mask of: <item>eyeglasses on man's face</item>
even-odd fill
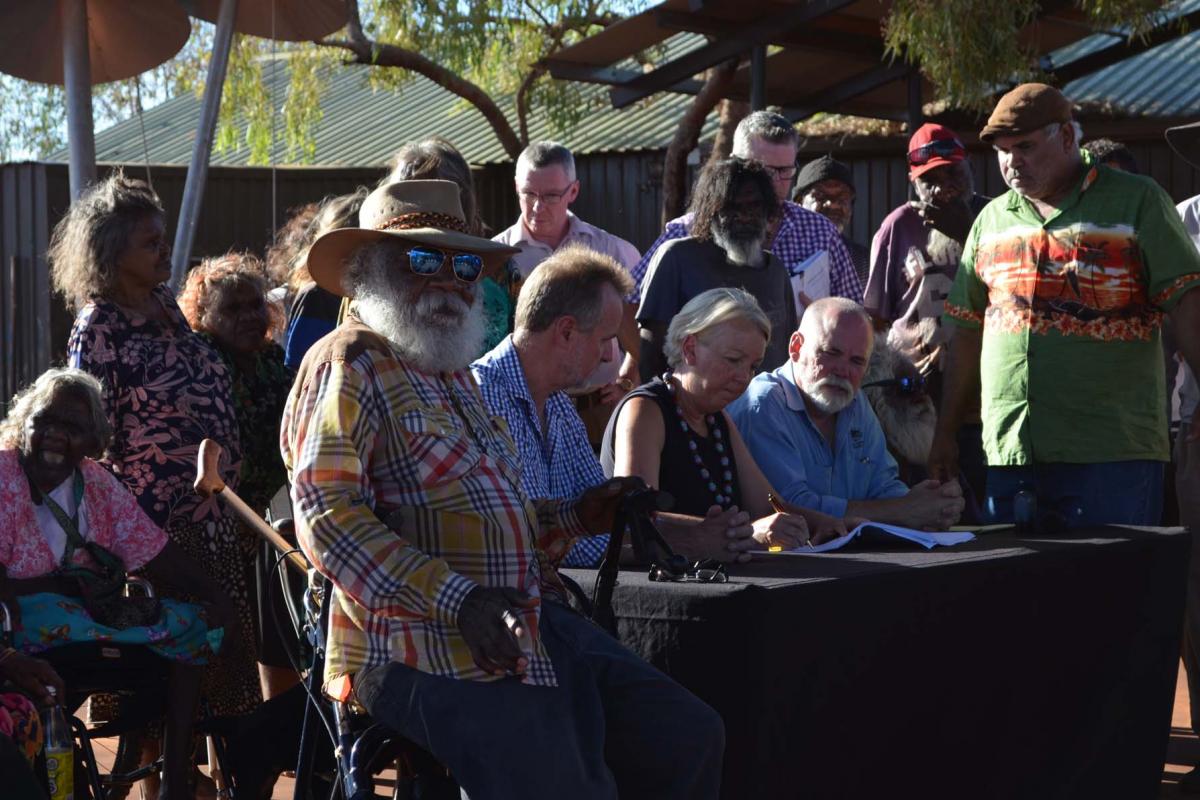
[[[774,181],[790,181],[796,176],[798,169],[794,163],[789,165],[775,165],[763,164],[764,168]]]
[[[923,393],[926,389],[926,380],[924,376],[901,376],[872,382],[862,385],[863,389],[875,387],[890,388],[900,395],[913,395]]]
[[[574,186],[574,182],[570,182],[566,187],[559,191],[538,193],[530,190],[519,190],[518,195],[525,203],[531,206],[537,203],[548,206],[554,206],[559,205]]]
[[[454,277],[460,281],[473,284],[482,275],[484,263],[479,255],[468,253],[456,253],[452,255],[437,248],[425,247],[414,247],[408,250],[408,264],[413,273],[422,277],[431,277],[440,272],[447,260],[450,260]]]

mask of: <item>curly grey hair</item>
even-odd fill
[[[69,307],[77,310],[94,298],[105,297],[115,284],[117,261],[126,248],[137,225],[148,216],[164,217],[164,211],[158,197],[145,182],[127,178],[120,170],[91,187],[70,207],[54,229],[47,254],[54,288],[64,297]]]
[[[105,410],[102,383],[96,378],[78,368],[50,368],[31,384],[16,394],[10,403],[8,414],[0,423],[0,447],[22,449],[25,445],[25,427],[28,420],[49,405],[55,396],[61,392],[71,392],[84,399],[89,407],[95,444],[94,456],[100,456],[111,443],[113,431]]]

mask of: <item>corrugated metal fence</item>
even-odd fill
[[[64,164],[23,163],[0,166],[0,405],[49,365],[64,360],[71,318],[58,298],[51,296],[45,254],[51,230],[69,204],[67,170]],[[199,220],[194,256],[201,257],[240,248],[261,253],[269,243],[272,231],[286,220],[289,209],[378,180],[382,173],[375,169],[278,169],[210,168],[204,208]],[[658,236],[661,198],[662,150],[580,156],[576,164],[583,191],[572,209],[583,218],[630,241],[643,250]],[[867,245],[884,216],[908,197],[903,140],[859,145],[844,143],[837,148],[838,157],[852,167],[857,190],[851,237]],[[1191,168],[1159,139],[1144,139],[1130,144],[1144,171],[1156,179],[1177,201],[1200,193],[1200,171]],[[481,215],[494,232],[508,226],[518,217],[511,165],[494,165],[475,172]],[[186,172],[183,167],[152,167],[150,176],[171,221],[177,218]],[[992,197],[1005,189],[991,153],[981,149],[970,154],[980,192]],[[821,155],[822,148],[805,147],[801,161]],[[125,168],[129,175],[145,177],[144,167],[132,165]]]

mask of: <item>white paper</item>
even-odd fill
[[[798,319],[802,317],[805,307],[800,298],[801,291],[811,302],[831,295],[830,277],[830,264],[828,252],[820,249],[803,262],[791,268],[791,283]]]
[[[926,532],[878,522],[865,522],[856,527],[844,536],[831,540],[819,545],[806,546],[774,553],[784,555],[804,555],[828,552],[840,549],[852,540],[864,535],[864,529],[870,528],[866,535],[873,536],[893,536],[910,541],[929,549],[938,546],[951,546],[974,540],[976,534],[966,531]]]

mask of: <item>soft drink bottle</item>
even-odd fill
[[[72,732],[64,710],[57,698],[53,687],[47,687],[53,701],[53,705],[43,710],[42,715],[45,743],[45,750],[50,800],[73,800],[73,770],[74,764]]]

